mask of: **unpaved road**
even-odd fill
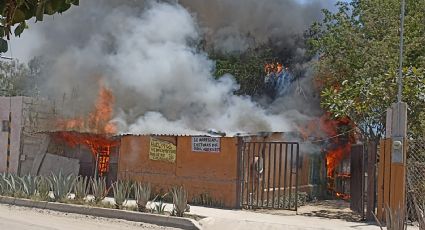
[[[172,228],[136,222],[127,221],[115,219],[110,219],[76,214],[66,213],[40,209],[20,207],[0,204],[0,229],[3,230],[68,230],[110,230],[114,229],[119,230],[138,230],[142,229],[159,230],[171,230],[177,228]]]

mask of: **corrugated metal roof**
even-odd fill
[[[284,132],[267,132],[245,133],[240,132],[238,133],[232,133],[210,132],[201,132],[179,133],[130,133],[108,134],[103,134],[72,130],[54,130],[44,131],[41,130],[34,133],[43,133],[52,134],[60,132],[70,132],[79,133],[85,135],[105,135],[111,137],[135,136],[159,136],[182,137],[199,136],[212,137],[249,137],[268,136],[276,134],[288,134]]]
[[[199,136],[212,137],[224,137],[221,135],[214,135],[206,133],[192,133],[188,134],[180,133],[159,133],[141,134],[124,133],[115,135],[113,135],[117,137],[124,136],[163,136],[182,137]]]

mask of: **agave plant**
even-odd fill
[[[155,202],[155,212],[158,214],[164,214],[165,210],[165,206],[166,206],[162,200],[159,200],[161,201]]]
[[[35,196],[37,192],[37,176],[27,175],[20,178],[19,177],[22,187],[22,191],[25,196],[29,198]]]
[[[144,211],[146,210],[146,206],[148,202],[151,195],[151,187],[150,183],[145,183],[143,184],[139,182],[134,185],[134,192],[137,205],[139,211]]]
[[[6,177],[6,174],[5,173],[1,173],[0,176],[0,195],[7,195],[9,191],[8,188]]]
[[[129,195],[131,190],[131,183],[127,181],[118,180],[118,181],[112,184],[113,194],[114,194],[115,206],[117,209],[121,209],[124,202],[125,202]]]
[[[74,189],[75,199],[78,200],[82,200],[88,195],[90,187],[89,185],[89,181],[87,177],[78,176],[75,181],[73,191]]]
[[[100,178],[96,179],[92,178],[90,181],[91,186],[92,190],[92,194],[94,197],[94,201],[96,204],[103,200],[107,195],[109,191],[110,188],[107,188],[106,182],[106,178]]]
[[[158,214],[164,214],[166,205],[164,204],[164,200],[168,193],[165,194],[161,196],[157,194],[153,200],[155,207],[154,205],[154,210],[151,210],[151,212],[154,211]]]
[[[54,200],[58,201],[62,201],[66,199],[71,192],[73,187],[73,185],[75,182],[75,176],[71,174],[67,176],[63,175],[60,171],[58,175],[52,174],[50,182],[51,182],[51,188],[53,192],[54,198]]]
[[[8,191],[7,195],[18,197],[22,196],[23,192],[22,191],[22,185],[18,176],[11,174],[7,174],[4,179],[6,182],[7,191]]]
[[[187,202],[188,194],[186,190],[185,190],[183,186],[179,186],[181,187],[173,187],[171,193],[172,191],[173,203],[173,207],[174,205],[173,212],[174,214],[179,217],[183,217],[184,212],[187,210]]]
[[[50,188],[51,183],[48,177],[42,176],[37,176],[36,181],[37,182],[36,185],[37,193],[38,197],[42,200],[49,200]]]

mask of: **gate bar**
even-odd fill
[[[293,164],[293,144],[291,144],[291,150],[290,161],[290,165],[289,182],[289,193],[288,204],[290,210],[291,208],[291,200],[292,196],[291,198],[292,192],[292,180]]]
[[[295,210],[297,213],[298,205],[298,182],[299,184],[298,178],[299,174],[298,176],[299,162],[300,164],[299,159],[299,146],[297,143],[296,148],[297,148],[296,159],[296,173],[295,178],[296,176],[295,181],[296,179],[295,184]]]

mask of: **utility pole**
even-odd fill
[[[389,169],[386,171],[391,172],[391,176],[389,179],[387,188],[383,190],[384,196],[383,204],[393,210],[397,210],[405,207],[406,203],[405,199],[406,195],[405,193],[406,181],[405,174],[406,176],[407,134],[407,103],[402,102],[403,80],[403,57],[404,35],[405,0],[401,0],[400,27],[400,38],[399,61],[399,67],[397,83],[398,85],[397,100],[387,111],[386,133],[387,143],[391,144],[391,148],[388,149],[389,158],[388,163],[384,167]]]
[[[404,32],[404,28],[405,8],[405,0],[401,0],[401,7],[400,26],[400,40],[399,59],[399,63],[398,82],[398,91],[397,100],[399,103],[402,102],[402,97],[403,79],[403,58]]]

